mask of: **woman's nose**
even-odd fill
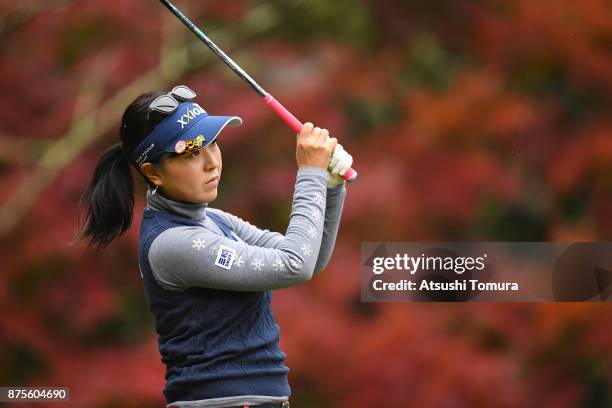
[[[218,163],[219,164],[217,159],[209,147],[202,148],[202,152],[204,156],[204,166],[206,169],[210,169],[218,167]]]

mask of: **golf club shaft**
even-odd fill
[[[295,116],[271,95],[267,92],[222,50],[209,38],[179,10],[168,0],[159,0],[165,6],[180,20],[201,40],[218,56],[263,99],[266,104],[292,129],[299,134],[303,125]],[[347,182],[351,182],[357,178],[357,172],[350,167],[342,176]]]

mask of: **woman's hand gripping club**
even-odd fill
[[[329,136],[329,130],[315,127],[312,123],[308,122],[302,128],[297,138],[296,155],[297,167],[308,166],[318,167],[328,170],[329,174],[328,187],[334,187],[345,182],[343,176],[347,170],[351,168],[353,160],[352,156],[345,151],[341,145],[337,143],[337,139]]]

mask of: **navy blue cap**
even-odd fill
[[[196,103],[188,101],[180,104],[176,110],[157,125],[153,131],[134,149],[133,158],[138,167],[143,163],[151,161],[165,152],[182,153],[187,150],[204,147],[211,143],[226,126],[240,126],[243,122],[241,118],[236,116],[211,116]]]

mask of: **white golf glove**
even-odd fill
[[[353,160],[352,156],[346,152],[343,148],[341,144],[337,144],[332,154],[328,167],[329,177],[327,185],[328,188],[335,187],[345,182],[341,176],[352,166]]]

